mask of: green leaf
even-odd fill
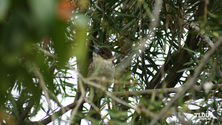
[[[186,50],[191,53],[196,53],[196,52],[188,48],[183,48]]]
[[[9,7],[10,1],[11,0],[0,0],[0,22],[4,19],[7,13]]]
[[[134,19],[131,21],[122,28],[121,31],[123,31],[133,25],[133,24],[138,20]]]
[[[48,29],[52,24],[52,22],[56,15],[56,5],[55,0],[30,0],[29,3],[33,14],[31,15],[33,16],[32,19],[33,19],[32,21],[36,24],[34,25],[39,28],[37,29],[42,31],[40,32],[46,32]]]

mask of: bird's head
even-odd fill
[[[112,51],[108,48],[103,46],[97,47],[93,46],[92,48],[93,52],[93,56],[92,61],[90,64],[89,69],[88,76],[92,76],[90,75],[94,74],[92,75],[100,78],[104,78],[110,80],[112,80],[114,78],[113,74],[114,76],[115,68],[113,62],[113,58]]]
[[[109,60],[107,59],[112,59],[113,57],[112,52],[109,48],[104,46],[99,46],[101,47],[93,47],[93,51],[97,54],[104,59]]]

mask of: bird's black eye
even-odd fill
[[[104,54],[104,50],[102,49],[100,49],[99,54],[102,55]]]

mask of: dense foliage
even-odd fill
[[[60,123],[70,123],[71,118],[73,124],[80,124],[83,119],[93,124],[109,124],[113,125],[124,124],[190,124],[194,123],[203,124],[221,124],[222,100],[221,86],[222,78],[221,63],[222,16],[222,0],[100,0],[22,0],[18,1],[8,0],[0,0],[0,120],[0,124],[46,124],[56,120]],[[87,79],[88,66],[91,61],[91,44],[109,47],[114,53],[115,57],[116,75],[114,83],[107,91],[101,86],[97,87]],[[103,116],[100,120],[92,118],[89,112],[90,99],[89,89],[91,85],[98,91],[102,91],[107,94],[102,101],[102,107],[97,107]],[[45,112],[38,122],[32,120],[40,112]],[[72,99],[73,103],[67,106],[62,101],[66,98]],[[73,110],[66,120],[60,118],[65,114],[63,113]],[[162,10],[155,12],[155,7]],[[210,117],[205,116],[210,113]]]

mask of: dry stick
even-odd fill
[[[33,68],[34,66],[34,71],[33,71],[35,75],[39,80],[39,84],[43,91],[45,95],[47,103],[48,103],[50,109],[53,111],[52,105],[50,101],[50,97],[49,96],[47,87],[46,87],[44,79],[38,68],[34,65]],[[54,115],[52,115],[52,119],[55,120],[56,119]]]
[[[73,121],[74,123],[74,118],[82,102],[83,102],[86,95],[86,93],[83,86],[82,80],[79,80],[79,84],[81,93],[81,95],[78,101],[77,100],[77,104],[75,108],[74,108],[70,118],[70,124],[74,124]]]
[[[61,109],[50,116],[46,118],[43,120],[37,122],[33,122],[33,123],[40,124],[47,124],[51,122],[52,120],[52,116],[58,114],[63,114],[70,110],[71,109],[73,109],[76,105],[76,103],[72,103],[62,108]]]
[[[40,51],[42,52],[47,56],[55,58],[56,56],[48,51],[42,48],[37,45],[36,45],[32,47],[35,47]]]
[[[175,95],[175,96],[161,112],[156,115],[156,117],[151,121],[150,125],[154,125],[157,121],[163,117],[163,116],[172,106],[177,100],[180,97],[189,89],[190,89],[197,79],[201,72],[204,66],[207,62],[209,59],[222,44],[222,37],[220,37],[220,39],[215,43],[214,47],[209,50],[202,58],[200,61],[200,63],[196,69],[195,70],[193,76],[189,79],[188,80],[183,86],[183,89],[179,89],[182,90]]]
[[[123,96],[131,96],[144,95],[156,93],[175,93],[181,91],[182,88],[183,90],[183,87],[179,87],[177,88],[171,88],[155,89],[149,89],[138,91],[127,91],[119,92],[115,92],[111,93],[114,95]],[[203,87],[202,86],[198,86],[196,85],[191,88],[195,90],[195,91],[199,91],[203,89]],[[211,87],[213,88],[210,90],[214,90],[219,88],[222,87],[222,84],[217,84]]]
[[[18,121],[20,124],[22,120],[23,121],[24,121],[30,111],[33,106],[34,102],[33,104],[33,100],[30,100],[28,103],[28,104],[25,108],[21,115],[20,116],[19,120]]]
[[[85,98],[85,102],[89,103],[95,110],[96,112],[100,113],[100,109],[91,101],[89,100],[91,99]]]
[[[35,75],[39,80],[39,84],[42,89],[44,93],[48,104],[50,109],[54,112],[53,113],[50,117],[52,117],[51,119],[52,121],[56,119],[55,115],[53,114],[55,114],[52,107],[52,103],[51,105],[49,94],[52,96],[57,103],[57,104],[63,108],[60,109],[64,110],[64,109],[61,103],[60,103],[55,95],[46,88],[48,87],[46,87],[44,79],[38,68],[34,65],[33,68],[34,66],[34,71],[33,71]]]
[[[157,89],[149,89],[137,91],[127,91],[117,92],[113,92],[114,95],[123,96],[132,96],[145,95],[157,93],[173,93],[174,91],[174,93],[179,91],[180,87],[178,88],[171,88]]]
[[[137,83],[135,81],[131,82],[129,81],[125,81],[113,80],[115,81],[106,79],[101,79],[101,77],[89,77],[88,80],[91,81],[95,80],[101,82],[106,82],[111,85],[111,84],[115,83],[113,84],[122,84],[131,85]]]

